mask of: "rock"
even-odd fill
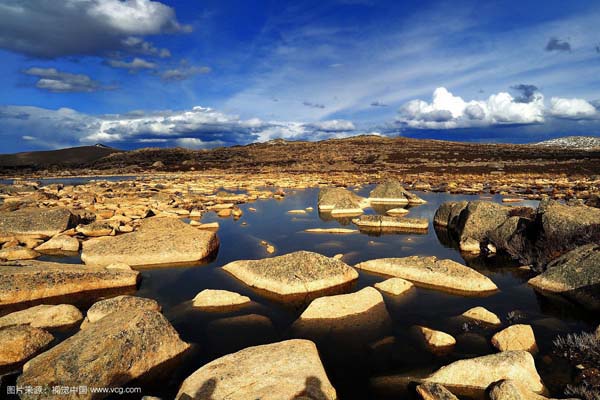
[[[215,233],[211,231],[197,229],[176,218],[165,218],[154,217],[143,220],[137,231],[116,236],[92,239],[84,242],[81,258],[87,265],[104,266],[119,262],[125,263],[131,266],[178,263],[193,262],[201,260],[212,254],[219,247],[219,241]]]
[[[40,245],[35,248],[36,251],[64,251],[75,252],[79,251],[80,243],[76,238],[66,235],[58,235],[53,237],[49,240]]]
[[[461,201],[459,202],[446,202],[441,204],[438,208],[434,216],[434,224],[437,226],[446,227],[449,229],[454,229],[457,225],[460,214],[466,207],[468,203],[467,201]]]
[[[445,388],[441,385],[434,383],[424,383],[416,387],[416,392],[420,395],[423,400],[458,400],[458,398]]]
[[[483,307],[479,306],[480,307],[475,307],[468,310],[461,314],[464,317],[471,320],[494,326],[500,326],[502,323],[497,315],[489,311]]]
[[[435,354],[442,355],[446,354],[452,351],[453,347],[456,345],[456,341],[454,337],[444,332],[435,330],[422,326],[417,326],[416,329],[420,335],[424,342],[428,350]]]
[[[415,286],[410,282],[401,278],[397,278],[388,279],[382,282],[375,283],[374,287],[387,294],[397,296],[401,295],[407,292]]]
[[[361,211],[366,205],[365,199],[343,188],[334,187],[336,188],[321,188],[318,195],[318,209],[321,211],[344,210]]]
[[[476,294],[496,291],[497,287],[489,278],[470,268],[451,260],[438,260],[435,256],[426,257],[413,256],[402,258],[388,258],[371,260],[357,264],[355,268],[386,275],[402,278],[427,287],[438,288],[454,291],[464,294]]]
[[[115,226],[107,221],[96,221],[86,225],[79,225],[76,227],[76,231],[88,237],[97,237],[108,236],[114,234]],[[118,224],[115,225],[118,227]]]
[[[490,385],[489,396],[490,400],[547,400],[547,398],[531,391],[523,387],[517,381],[506,379]]]
[[[0,249],[0,259],[9,261],[22,260],[29,260],[33,259],[38,258],[41,254],[34,250],[30,249],[26,247],[18,246],[9,247]]]
[[[217,231],[219,228],[219,223],[217,222],[212,222],[210,223],[203,223],[197,226],[198,229],[203,229]]]
[[[422,204],[427,202],[417,196],[405,190],[401,183],[396,180],[389,180],[376,186],[369,194],[369,202],[373,204]]]
[[[455,394],[476,397],[481,396],[486,389],[493,383],[505,379],[511,379],[518,382],[529,390],[539,394],[547,392],[536,370],[534,360],[531,354],[525,351],[507,351],[495,354],[457,361],[441,368],[426,378],[424,382],[439,383]]]
[[[8,314],[0,318],[0,327],[19,325],[29,325],[35,328],[41,328],[45,329],[69,327],[78,323],[83,319],[83,315],[75,306],[67,304],[59,305],[40,305]]]
[[[88,309],[86,317],[86,323],[96,323],[108,315],[114,313],[114,312],[123,313],[141,310],[154,311],[161,312],[161,307],[156,300],[141,297],[126,295],[123,295],[99,301],[95,303]]]
[[[0,328],[0,367],[20,363],[39,353],[53,341],[54,337],[49,333],[41,329],[32,327],[28,325],[19,325]]]
[[[17,303],[70,294],[103,289],[131,287],[137,284],[140,274],[136,271],[129,271],[109,270],[101,268],[93,268],[89,266],[36,261],[0,262],[0,305]]]
[[[153,168],[160,169],[165,167],[164,163],[161,161],[155,161],[152,165]]]
[[[9,212],[0,212],[0,234],[38,234],[47,237],[52,237],[66,230],[75,225],[76,217],[68,210],[63,208],[49,209],[43,209],[33,208]]]
[[[387,215],[392,216],[400,216],[405,215],[409,213],[409,210],[404,208],[392,208],[394,209],[387,210],[386,213]]]
[[[232,214],[232,209],[228,208],[223,209],[219,210],[218,209],[217,216],[223,218],[227,218],[231,216]]]
[[[164,363],[177,357],[189,348],[188,344],[180,340],[179,336],[164,316],[158,312],[145,310],[135,310],[131,312],[113,313],[84,329],[47,351],[26,363],[22,374],[17,381],[18,386],[41,386],[49,388],[55,386],[122,387],[130,381],[143,376],[157,367],[164,368]],[[87,394],[71,396],[69,398],[88,399],[96,398],[89,390]],[[21,399],[34,399],[40,396],[24,394]]]
[[[533,331],[530,325],[518,324],[507,327],[494,335],[491,340],[492,344],[500,351],[523,350],[532,353],[536,353],[538,349]]]
[[[343,234],[358,233],[358,230],[354,229],[340,228],[308,228],[310,229],[305,229],[305,232],[310,233],[318,233],[337,234]]]
[[[108,265],[104,268],[108,269],[125,270],[132,270],[132,269],[128,264],[122,263],[113,263]]]
[[[461,213],[459,219],[457,227],[459,241],[461,250],[474,253],[479,253],[479,243],[482,243],[487,237],[487,233],[500,225],[508,218],[511,207],[500,205],[496,203],[483,201],[471,201]],[[477,243],[476,249],[473,243]]]
[[[295,209],[287,211],[288,214],[300,214],[302,215],[307,214],[307,211],[303,209]]]
[[[353,219],[352,222],[362,229],[371,230],[394,231],[405,231],[409,232],[416,231],[427,231],[429,223],[426,218],[405,218],[389,216],[375,215],[363,215],[359,218]]]
[[[565,254],[548,264],[546,271],[539,275],[529,280],[529,284],[543,293],[547,292],[560,294],[578,303],[591,310],[600,310],[600,244],[589,244],[575,249]]]
[[[303,336],[318,338],[325,336],[334,336],[360,337],[362,341],[367,342],[369,338],[375,339],[390,327],[391,321],[381,294],[375,288],[367,287],[355,293],[321,297],[314,299],[293,325],[293,330]]]
[[[304,298],[310,294],[330,290],[336,291],[350,284],[358,278],[358,273],[352,268],[343,262],[319,254],[306,251],[299,251],[279,256],[257,260],[238,260],[225,265],[223,269],[248,285],[255,288],[261,289],[276,296]]]
[[[196,295],[193,301],[193,306],[206,311],[220,311],[233,309],[250,303],[251,302],[250,298],[231,291],[223,290],[205,289]]]
[[[327,376],[320,359],[316,346],[311,341],[295,339],[281,342],[247,348],[232,354],[221,357],[203,366],[184,381],[176,397],[179,400],[223,399],[236,400],[259,399],[263,400],[302,399],[336,400],[337,395]]]

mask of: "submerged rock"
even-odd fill
[[[19,325],[29,325],[33,327],[46,329],[53,328],[60,328],[72,326],[78,323],[83,319],[83,315],[75,306],[67,304],[61,304],[59,305],[39,305],[23,310],[14,312],[6,315],[0,318],[0,327]]]
[[[33,208],[9,212],[0,212],[0,234],[37,234],[49,237],[56,235],[75,225],[76,218],[69,210],[62,208],[48,209]]]
[[[338,289],[351,283],[358,278],[358,273],[344,262],[315,253],[306,251],[299,251],[279,256],[257,260],[238,260],[225,265],[223,269],[251,287],[263,290],[276,296],[305,298],[312,293]]]
[[[102,289],[132,287],[138,283],[139,273],[135,271],[111,270],[80,265],[36,261],[0,262],[0,305],[17,303],[70,294]]]
[[[166,218],[152,217],[143,221],[137,231],[116,236],[91,239],[83,243],[83,249],[81,257],[84,263],[96,266],[104,266],[114,263],[121,262],[133,266],[192,262],[202,260],[216,251],[219,245],[219,240],[213,231],[197,229],[183,222],[177,218]]]
[[[25,361],[40,352],[50,344],[54,338],[51,334],[41,329],[26,325],[19,325],[0,328],[0,367],[16,364]]]
[[[404,189],[404,188],[400,182],[396,180],[389,180],[376,186],[369,194],[369,202],[373,204],[421,204],[426,203],[426,201]]]
[[[497,287],[489,278],[470,268],[451,260],[440,260],[433,256],[428,257],[412,256],[411,257],[375,259],[357,264],[355,268],[391,276],[399,277],[427,287],[446,289],[466,294],[476,294],[496,291]]]
[[[184,381],[176,397],[179,400],[223,399],[234,400],[260,399],[265,400],[294,399],[303,399],[336,400],[337,395],[327,376],[320,359],[316,346],[311,341],[294,339],[276,343],[252,347],[219,358],[203,366]]]
[[[529,280],[530,285],[545,292],[556,293],[564,296],[582,305],[586,308],[593,310],[600,310],[600,244],[589,244],[580,247],[565,254],[548,264],[546,271],[539,275]]]
[[[507,351],[495,354],[457,361],[441,368],[426,378],[424,382],[439,383],[457,395],[472,396],[479,396],[493,383],[505,379],[511,379],[518,382],[529,390],[538,393],[544,393],[546,390],[536,369],[534,360],[530,353],[523,351]]]
[[[507,327],[494,335],[491,340],[492,344],[500,351],[522,350],[532,353],[536,353],[538,350],[533,330],[530,325],[518,324]]]
[[[189,348],[188,344],[180,340],[179,335],[163,315],[155,311],[140,310],[130,313],[113,313],[84,329],[25,364],[22,375],[18,379],[17,384],[21,386],[41,386],[49,389],[55,386],[121,387],[131,380],[141,377],[162,364],[180,355]],[[67,398],[90,399],[95,398],[92,392],[85,394],[75,394]],[[20,398],[27,399],[45,398],[44,396],[24,394]]]
[[[193,301],[193,306],[206,311],[215,311],[233,309],[250,303],[251,301],[249,297],[241,295],[237,293],[225,290],[205,289],[196,295]]]

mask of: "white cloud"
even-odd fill
[[[76,74],[59,71],[54,68],[43,68],[33,67],[23,71],[24,74],[34,76],[40,79],[35,83],[38,88],[54,92],[91,92],[103,89],[111,89],[111,87],[105,87],[85,74]]]
[[[168,81],[178,81],[187,79],[200,74],[207,74],[212,70],[206,66],[182,66],[182,67],[165,70],[165,71],[161,73],[161,79]]]
[[[598,112],[594,106],[586,100],[574,98],[563,98],[553,97],[550,101],[551,106],[550,109],[550,114],[555,117],[559,118],[578,119],[584,119],[596,117],[598,116]]]
[[[120,60],[114,60],[112,59],[107,61],[107,64],[114,68],[120,68],[127,69],[131,72],[133,72],[144,69],[156,69],[156,64],[152,62],[147,61],[141,58],[136,57],[129,62],[124,61]]]

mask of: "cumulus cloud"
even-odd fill
[[[100,143],[112,144],[118,147],[120,143],[138,145],[153,143],[165,146],[180,146],[192,148],[208,148],[227,145],[242,144],[279,138],[298,140],[317,140],[329,138],[350,136],[357,133],[356,128],[352,122],[343,120],[334,120],[309,123],[282,121],[264,121],[258,118],[242,119],[237,116],[226,114],[210,108],[200,107],[179,111],[164,111],[145,113],[140,112],[94,116],[66,108],[52,110],[34,107],[14,106],[0,106],[0,137],[11,135],[16,131],[38,139],[40,143],[50,143],[54,146],[69,146],[81,144]]]
[[[161,78],[166,81],[179,81],[188,79],[196,75],[210,73],[211,71],[210,67],[204,66],[183,66],[178,68],[168,69],[164,71],[160,74]]]
[[[84,74],[76,74],[65,72],[61,72],[54,68],[42,68],[34,67],[23,71],[24,74],[37,77],[36,87],[53,92],[92,92],[104,89],[110,89],[110,87],[106,87]]]
[[[124,50],[151,51],[159,55],[168,55],[162,49],[158,49],[141,38],[142,36],[180,32],[189,32],[191,28],[178,22],[174,9],[158,1],[144,0],[65,0],[56,1],[36,0],[7,0],[0,3],[0,48],[36,57],[49,58],[71,55],[97,55],[104,52]]]
[[[128,62],[120,60],[114,60],[112,59],[107,61],[108,65],[114,68],[120,68],[129,70],[130,72],[134,72],[145,69],[154,69],[157,67],[155,63],[145,60],[141,58],[136,57]]]
[[[445,88],[441,87],[434,91],[431,103],[420,100],[411,100],[400,108],[397,122],[406,127],[418,129],[447,129],[509,125],[523,125],[544,123],[547,117],[554,118],[583,119],[597,118],[599,114],[595,106],[583,99],[569,99],[553,97],[548,108],[543,95],[532,85],[516,85],[513,89],[520,89],[522,94],[520,98],[515,98],[508,93],[504,92],[493,94],[486,100],[477,100],[465,101],[460,97],[454,95]]]
[[[553,37],[548,42],[545,48],[546,51],[550,51],[569,52],[571,51],[571,46],[569,42],[568,41],[564,41],[557,38]]]

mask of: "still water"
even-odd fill
[[[417,371],[430,371],[458,359],[494,353],[489,339],[496,331],[466,325],[456,317],[471,307],[484,306],[501,318],[505,327],[511,323],[525,323],[533,326],[540,351],[536,357],[537,368],[548,387],[555,390],[571,379],[569,368],[556,361],[550,363],[545,355],[551,354],[551,341],[557,334],[594,329],[600,318],[573,307],[540,296],[527,285],[528,272],[520,270],[510,261],[501,257],[466,259],[430,226],[427,234],[388,234],[380,236],[361,234],[340,235],[304,233],[307,228],[330,228],[352,223],[319,216],[316,205],[318,189],[289,191],[284,200],[266,200],[240,205],[245,214],[238,220],[218,218],[213,212],[205,215],[202,222],[219,221],[220,249],[212,261],[192,267],[164,267],[141,270],[143,278],[136,295],[155,299],[162,305],[164,313],[184,340],[194,344],[193,352],[154,380],[140,382],[146,395],[155,395],[168,399],[173,398],[182,380],[204,364],[216,358],[249,346],[291,338],[290,326],[303,311],[303,307],[286,305],[264,298],[219,268],[227,263],[239,259],[255,259],[269,256],[260,242],[265,240],[275,246],[277,255],[299,250],[309,250],[329,256],[344,254],[343,260],[350,265],[374,258],[432,255],[465,263],[491,278],[501,290],[488,297],[464,297],[430,289],[418,288],[404,297],[383,296],[394,324],[390,331],[369,343],[359,343],[359,347],[345,348],[345,339],[319,343],[319,349],[328,374],[341,399],[398,399],[414,397],[395,388],[376,388],[370,383],[373,377],[396,374],[413,374]],[[235,312],[221,313],[200,312],[191,306],[191,301],[198,292],[206,288],[231,290],[250,297],[254,303]],[[428,352],[412,333],[413,325],[422,325],[452,334],[458,340],[453,352],[444,356],[436,356]],[[431,222],[436,209],[442,202],[452,200],[476,200],[480,196],[454,195],[439,193],[416,193],[429,203],[411,208],[408,217],[425,217]],[[352,290],[357,290],[383,280],[383,276],[360,272],[360,278]],[[305,215],[291,215],[286,211],[314,207]],[[46,261],[80,262],[77,257],[62,259],[45,257]],[[371,187],[364,187],[357,194],[368,196]],[[535,201],[519,204],[535,206]],[[494,196],[491,201],[500,201],[500,196]],[[386,211],[368,209],[368,213]]]

